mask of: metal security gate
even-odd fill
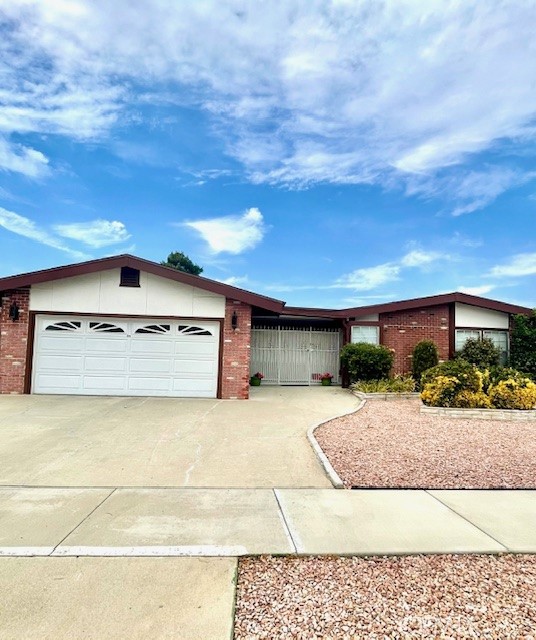
[[[333,383],[339,383],[339,355],[342,342],[341,330],[334,328],[316,328],[310,327],[296,328],[259,326],[252,328],[251,359],[251,373],[260,372],[264,375],[264,383],[304,385],[318,384],[321,374],[328,372],[333,375]]]

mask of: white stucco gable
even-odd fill
[[[509,325],[509,314],[507,313],[459,303],[455,303],[455,323],[456,327],[480,328],[489,329],[508,329]]]
[[[213,293],[206,290],[141,271],[140,272],[140,287],[120,287],[120,267],[94,273],[59,279],[32,285],[30,292],[30,311],[38,311],[154,316],[196,317],[209,318],[223,318],[225,314],[225,296]]]

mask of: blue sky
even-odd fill
[[[523,1],[367,1],[196,2],[103,0],[3,0],[0,14],[0,276],[127,252],[158,262],[177,249],[204,266],[204,275],[299,305],[335,307],[370,304],[457,290],[536,307],[536,38],[536,3]]]

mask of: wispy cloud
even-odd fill
[[[439,172],[432,176],[423,176],[411,177],[408,181],[406,187],[406,194],[427,198],[438,198],[451,205],[447,210],[449,214],[455,217],[475,212],[488,206],[504,193],[510,189],[521,186],[536,178],[536,172],[524,170],[517,168],[498,166],[485,166],[478,170]]]
[[[438,259],[447,257],[446,255],[435,251],[426,251],[419,249],[413,249],[401,258],[400,265],[404,267],[417,267],[432,263],[438,260]]]
[[[240,215],[234,215],[182,223],[180,226],[186,226],[198,232],[214,254],[225,252],[236,255],[252,249],[261,242],[267,229],[259,209],[252,207]]]
[[[505,141],[535,139],[536,89],[533,66],[526,61],[532,46],[536,9],[535,3],[498,0],[486,3],[473,0],[436,5],[413,1],[305,3],[295,0],[277,4],[253,3],[245,9],[234,2],[161,3],[156,0],[134,5],[126,0],[116,0],[112,5],[87,1],[57,2],[3,0],[2,79],[0,129],[9,145],[13,133],[54,133],[80,140],[106,138],[112,129],[132,122],[137,106],[130,87],[153,94],[151,103],[187,104],[206,110],[229,155],[241,163],[250,181],[300,188],[321,182],[336,184],[374,183],[389,187],[424,177],[428,189],[413,192],[420,197],[446,197],[433,188],[446,168],[459,193],[452,198],[452,213],[459,216],[485,206],[501,193],[520,183],[518,178],[492,173],[493,186],[465,173],[463,163],[492,148],[496,154]],[[5,167],[18,165],[12,153],[4,162]],[[148,76],[162,88],[147,87]],[[34,158],[33,170],[38,170],[40,158]],[[119,21],[129,28],[117,30]]]
[[[502,264],[494,266],[490,271],[488,275],[500,278],[507,277],[514,277],[527,276],[536,274],[536,253],[522,253],[514,256],[508,261]]]
[[[372,290],[386,283],[396,281],[399,277],[401,267],[399,265],[387,263],[387,264],[378,265],[373,267],[357,269],[339,278],[331,287],[334,288],[344,288],[351,289],[355,291],[365,291]]]
[[[458,286],[457,290],[464,293],[477,296],[481,296],[489,293],[496,288],[495,285],[489,284],[483,285],[470,287],[462,286]]]
[[[432,264],[441,260],[450,260],[450,255],[435,251],[427,251],[417,246],[415,242],[410,243],[411,250],[405,254],[396,262],[392,262],[386,263],[372,267],[356,269],[356,270],[339,278],[331,287],[338,288],[342,287],[352,289],[356,291],[366,291],[375,289],[384,284],[399,280],[404,269],[412,268],[423,269],[430,267]]]
[[[118,221],[111,221],[99,219],[92,221],[86,222],[55,225],[52,229],[60,236],[81,242],[93,248],[99,248],[123,242],[127,240],[131,237],[123,223]]]
[[[220,281],[226,284],[237,287],[243,287],[249,284],[249,280],[248,276],[232,276]]]
[[[477,248],[483,246],[483,241],[479,238],[475,238],[469,237],[459,232],[455,232],[452,236],[448,241],[452,244],[457,247]]]
[[[49,160],[42,152],[20,144],[13,144],[0,137],[0,170],[19,173],[31,178],[41,178],[49,174]]]
[[[414,247],[397,261],[389,262],[369,267],[359,268],[341,276],[331,283],[322,284],[290,285],[281,285],[273,284],[265,286],[265,290],[288,292],[315,289],[321,290],[332,289],[347,289],[355,291],[372,291],[387,283],[394,282],[400,279],[405,269],[412,268],[423,269],[438,261],[451,259],[449,255],[440,252],[426,251],[415,246],[415,242],[410,244]],[[360,296],[361,300],[365,296]]]
[[[92,257],[80,251],[74,250],[65,244],[58,238],[44,229],[28,218],[8,210],[0,208],[0,226],[11,232],[28,238],[36,241],[42,244],[66,253],[80,260],[88,259]]]

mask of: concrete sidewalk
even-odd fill
[[[327,554],[350,555],[439,553],[494,553],[507,552],[536,553],[536,491],[469,491],[378,490],[338,491],[326,489],[130,489],[0,488],[0,556],[228,556],[271,554]]]

